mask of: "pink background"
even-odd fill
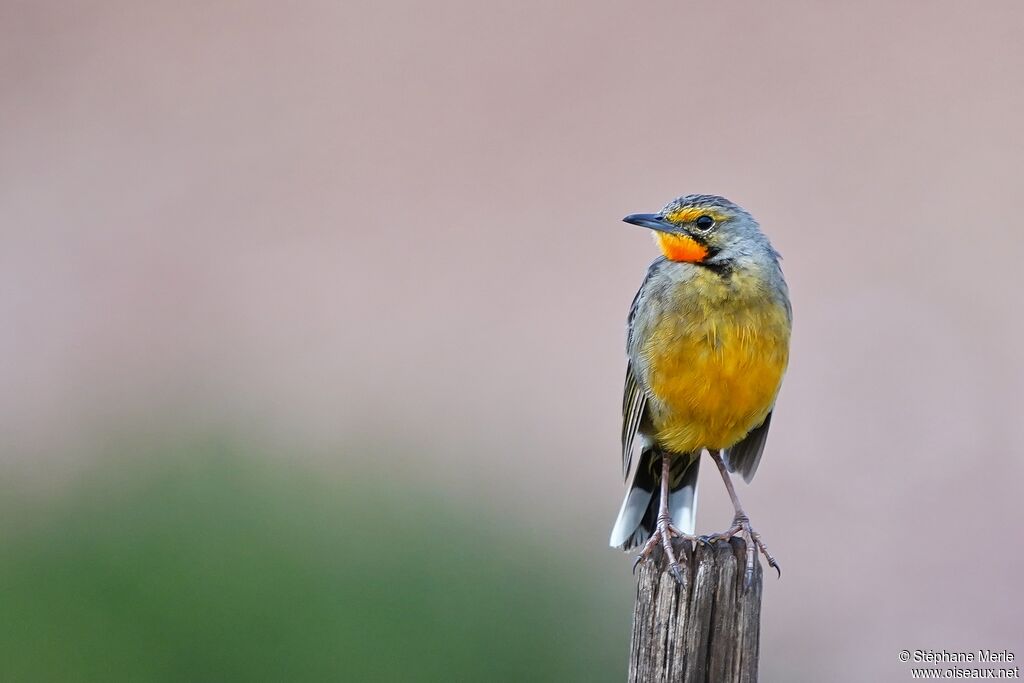
[[[606,590],[629,596],[628,559],[604,546],[622,495],[618,446],[625,314],[655,249],[646,231],[618,222],[626,213],[652,211],[682,192],[722,193],[752,211],[782,254],[796,312],[792,356],[760,472],[740,495],[785,572],[766,584],[762,652],[763,679],[796,669],[810,681],[904,680],[900,649],[1021,648],[1021,484],[1024,468],[1021,192],[1024,154],[1024,6],[1020,2],[488,3],[454,2],[200,3],[3,3],[0,16],[0,453],[7,474],[44,489],[74,480],[89,445],[119,433],[237,432],[269,444],[300,443],[345,477],[371,465],[512,520],[551,542],[577,545],[588,570],[613,577]],[[731,518],[724,490],[706,466],[698,529],[721,530]],[[372,442],[395,454],[387,463],[370,462],[360,445]]]

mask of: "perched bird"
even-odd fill
[[[623,471],[629,487],[610,537],[610,545],[628,550],[643,544],[633,568],[661,543],[667,557],[669,570],[678,581],[683,577],[670,540],[679,537],[706,544],[741,534],[747,543],[746,577],[752,577],[756,546],[778,572],[779,566],[750,524],[731,481],[730,471],[750,482],[761,459],[778,391],[788,362],[792,310],[777,254],[750,213],[720,196],[688,194],[671,202],[658,213],[629,215],[623,221],[651,229],[662,254],[651,265],[629,311],[622,433]],[[735,517],[728,531],[698,538],[694,536],[697,477],[701,454],[705,449],[716,463],[735,509]]]

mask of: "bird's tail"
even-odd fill
[[[611,547],[619,547],[627,551],[644,543],[654,530],[659,510],[659,493],[662,474],[662,452],[656,449],[649,449],[642,452],[611,534],[609,542]],[[683,532],[689,534],[694,534],[697,497],[697,482],[700,459],[697,454],[671,454],[669,509],[674,525]]]

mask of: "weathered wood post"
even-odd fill
[[[688,542],[675,542],[677,556],[686,558],[689,571],[684,573],[685,582],[681,586],[665,570],[664,557],[659,548],[638,567],[637,590],[634,608],[628,677],[629,683],[655,683],[682,681],[689,683],[757,682],[763,569],[756,555],[753,579],[749,586],[744,583],[744,571],[746,563],[744,540],[735,537],[727,543],[721,541],[713,546],[700,546],[694,551]]]

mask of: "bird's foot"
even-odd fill
[[[669,516],[665,515],[659,515],[655,530],[640,551],[635,560],[633,566],[634,574],[637,567],[643,560],[647,559],[658,545],[662,546],[666,558],[668,572],[678,583],[682,584],[684,580],[681,565],[677,558],[672,545],[672,540],[678,538],[698,543],[697,537],[683,532],[673,525]]]
[[[721,533],[701,536],[699,542],[713,544],[720,541],[727,541],[738,534],[744,539],[746,547],[746,564],[745,581],[748,586],[753,582],[755,552],[758,551],[764,555],[770,567],[776,570],[781,579],[781,569],[778,563],[768,550],[760,535],[752,527],[746,515],[738,515],[733,521],[732,527],[726,531]]]

